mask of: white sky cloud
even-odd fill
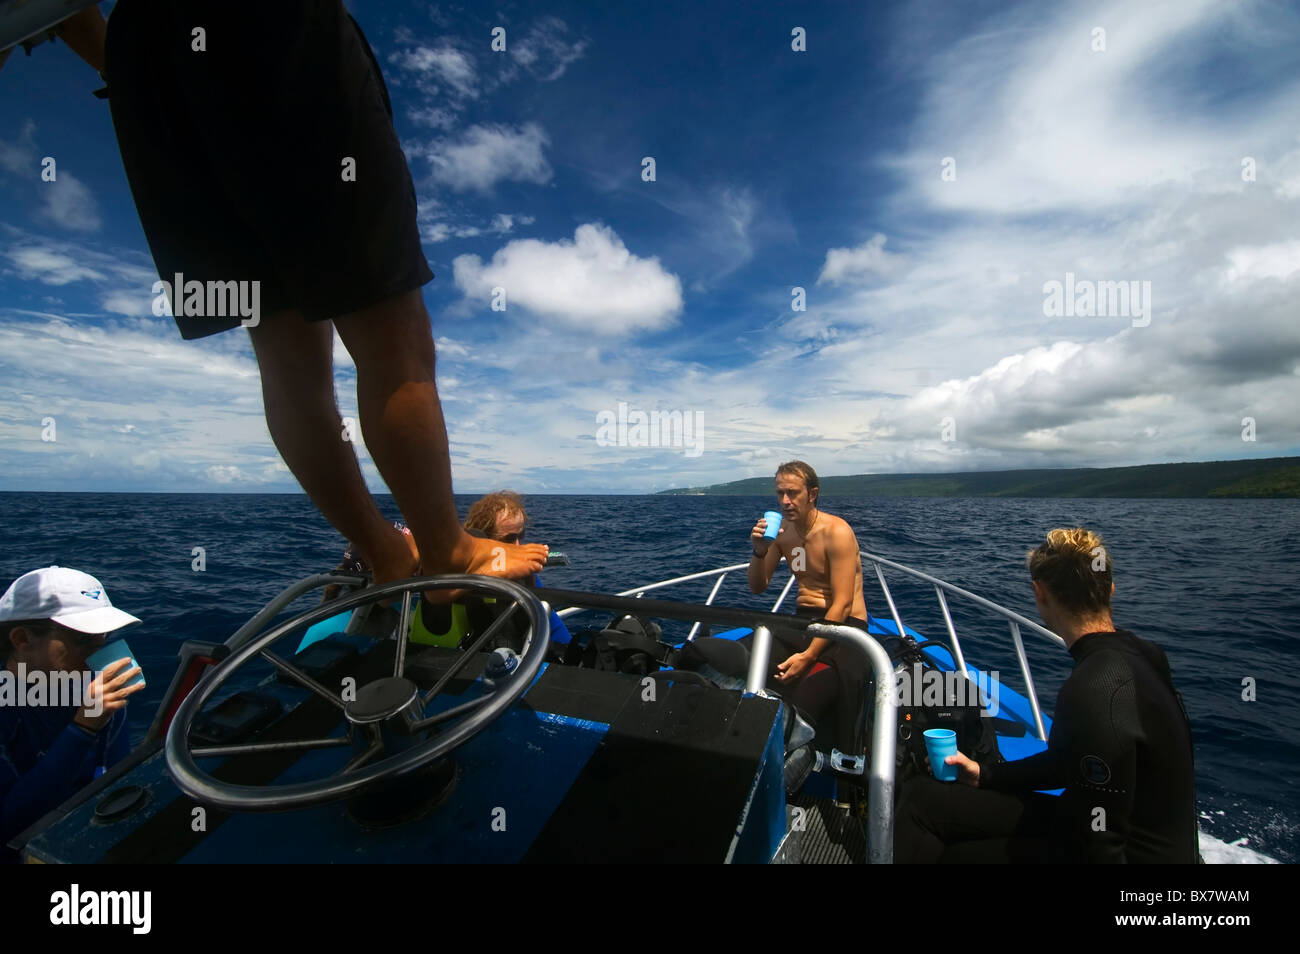
[[[497,252],[486,266],[476,255],[458,256],[453,263],[456,284],[469,298],[490,303],[495,287],[505,288],[507,308],[518,305],[563,327],[605,334],[619,334],[662,328],[671,325],[683,306],[680,280],[662,268],[657,258],[642,259],[631,253],[611,228],[591,223],[578,226],[573,241],[546,242],[533,239],[514,240]]]
[[[456,122],[456,116],[450,109],[429,106],[410,110],[407,114],[414,124],[436,129],[448,129],[454,126]]]
[[[899,269],[899,256],[884,250],[886,236],[878,233],[857,248],[833,248],[828,250],[825,263],[817,282],[839,283],[868,276],[888,276]]]
[[[571,64],[582,58],[589,44],[589,39],[572,36],[569,26],[556,16],[544,16],[526,27],[512,25],[506,29],[506,50],[491,49],[486,41],[481,48],[461,47],[463,40],[458,35],[448,35],[429,40],[418,39],[411,30],[402,27],[396,31],[396,39],[402,48],[387,58],[401,72],[397,82],[414,86],[424,100],[423,104],[408,111],[410,118],[418,124],[439,128],[453,128],[459,115],[468,105],[521,78],[529,78],[542,83],[560,80]]]
[[[477,96],[477,72],[473,61],[468,55],[446,44],[435,47],[421,45],[395,53],[390,59],[401,68],[411,72],[426,74],[440,81],[461,97],[472,98]]]
[[[45,199],[45,213],[57,224],[64,228],[76,231],[97,231],[101,226],[97,201],[88,187],[69,172],[63,171],[58,173],[55,181],[42,184],[41,189]]]
[[[1253,132],[1276,128],[1276,117],[1300,112],[1300,85],[1283,86],[1214,121],[1179,108],[1173,97],[1192,93],[1173,84],[1150,84],[1155,69],[1174,75],[1189,57],[1204,55],[1207,42],[1222,43],[1231,36],[1245,7],[1202,0],[1138,4],[1112,2],[1100,7],[1026,5],[934,57],[929,66],[924,107],[911,132],[911,146],[894,167],[917,181],[928,203],[938,208],[1006,214],[1145,200],[1161,186],[1226,191],[1241,187],[1239,144],[1261,144]],[[945,156],[956,160],[956,180],[942,180],[940,161]],[[1094,51],[1093,30],[1105,29],[1105,51]]]
[[[16,142],[8,142],[0,141],[0,169],[15,176],[30,176],[34,178],[40,174],[35,139],[35,123],[28,118],[23,125]]]
[[[499,125],[477,125],[469,128],[456,141],[446,140],[430,145],[427,154],[434,181],[455,190],[488,192],[498,183],[504,181],[544,184],[550,180],[553,172],[543,153],[549,139],[537,124],[528,123],[516,128]]]
[[[51,181],[46,181],[44,161],[47,157],[41,155],[35,136],[36,124],[28,118],[24,123],[17,141],[10,143],[0,142],[0,169],[5,172],[11,183],[18,184],[21,190],[32,192],[38,197],[42,218],[68,230],[85,232],[99,230],[102,224],[95,195],[81,179],[57,163],[52,167],[55,178]]]
[[[33,279],[49,285],[63,285],[83,280],[102,280],[106,277],[103,273],[81,264],[71,256],[43,248],[31,248],[11,247],[6,255],[24,279]]]
[[[104,295],[100,302],[101,306],[106,312],[134,317],[144,317],[152,315],[152,309],[153,295],[115,291]]]
[[[516,61],[533,75],[543,81],[553,81],[562,77],[568,66],[582,57],[588,44],[585,40],[568,40],[569,28],[561,19],[547,15],[530,27],[521,38],[508,44],[508,49]]]
[[[796,408],[842,401],[857,414],[827,417],[817,433],[839,440],[846,471],[943,470],[1035,466],[1103,466],[1154,461],[1267,456],[1265,446],[1240,442],[1241,417],[1256,417],[1273,453],[1288,453],[1300,440],[1300,424],[1282,410],[1300,400],[1300,326],[1294,304],[1300,264],[1299,203],[1284,184],[1300,172],[1295,133],[1276,116],[1300,112],[1296,86],[1280,85],[1233,108],[1196,109],[1196,92],[1173,81],[1153,82],[1152,67],[1195,74],[1202,58],[1244,25],[1220,5],[1189,4],[1092,9],[1024,7],[935,55],[922,69],[925,88],[902,161],[886,164],[901,176],[871,240],[855,247],[829,249],[806,313],[774,316],[767,358],[815,355],[818,386],[792,395]],[[1150,281],[1153,324],[1135,329],[1126,318],[1045,318],[1042,286],[1069,273],[1090,281]],[[1106,26],[1108,52],[1090,52],[1091,27]],[[940,420],[949,415],[957,422],[957,441],[940,441]],[[1241,157],[1258,158],[1258,181],[1243,182]],[[957,181],[941,180],[941,156],[957,158]],[[906,236],[903,254],[890,255],[897,234]]]
[[[1268,278],[1286,280],[1300,271],[1300,239],[1263,246],[1235,248],[1228,252],[1229,266],[1224,275],[1225,280],[1229,282],[1247,281]]]
[[[436,244],[453,239],[473,238],[484,235],[496,235],[507,234],[513,231],[516,222],[522,225],[531,225],[535,220],[533,216],[496,213],[487,226],[472,225],[463,222],[459,223],[449,220],[440,220],[436,217],[448,213],[440,208],[431,208],[427,214],[421,215],[419,224],[422,241],[431,244]]]

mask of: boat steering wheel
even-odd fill
[[[166,736],[165,752],[168,769],[181,790],[201,803],[235,811],[280,811],[351,797],[387,781],[406,776],[450,753],[499,718],[527,689],[542,666],[549,644],[549,618],[537,598],[517,583],[485,576],[446,575],[408,579],[372,587],[311,609],[275,627],[236,650],[190,692],[177,711]],[[406,635],[401,625],[393,675],[357,687],[354,700],[346,700],[288,661],[271,652],[269,647],[288,633],[354,608],[402,595],[402,621],[410,623],[412,595],[439,588],[481,591],[509,601],[508,607],[475,641],[429,691],[422,693],[405,675]],[[204,704],[254,656],[262,656],[295,682],[338,707],[348,721],[348,735],[281,742],[195,747],[190,742],[191,729]],[[354,756],[331,777],[282,785],[243,785],[220,780],[198,768],[196,759],[275,751],[308,750],[351,746]],[[450,680],[516,611],[524,611],[528,624],[524,650],[513,670],[495,681],[494,691],[427,718],[424,710]]]

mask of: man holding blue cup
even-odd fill
[[[87,573],[53,565],[21,575],[0,598],[0,778],[0,846],[128,754],[127,697],[145,687],[143,677],[123,639],[104,645],[109,634],[141,620],[113,606],[99,581]],[[6,847],[0,847],[5,862],[17,859]]]
[[[819,508],[819,479],[814,469],[804,461],[783,462],[775,473],[775,488],[779,509],[767,511],[750,532],[752,556],[747,574],[752,593],[759,594],[767,588],[783,556],[797,581],[796,614],[864,628],[868,626],[858,541],[848,522]],[[856,649],[824,638],[778,632],[773,634],[770,685],[784,693],[816,725],[819,749],[859,754],[864,750],[861,729],[862,696],[867,666]],[[753,637],[746,637],[740,641],[748,646]]]

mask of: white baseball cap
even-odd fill
[[[94,634],[108,633],[141,620],[113,606],[99,581],[88,574],[69,568],[52,566],[29,572],[19,577],[0,598],[0,621],[48,619],[58,624],[83,633]]]

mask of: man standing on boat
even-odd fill
[[[379,584],[423,573],[472,573],[523,579],[543,568],[548,548],[475,539],[460,526],[453,499],[448,438],[435,379],[435,348],[421,287],[434,277],[422,253],[414,188],[393,122],[391,104],[378,63],[358,25],[338,0],[188,0],[119,0],[107,23],[93,6],[59,27],[79,55],[103,74],[125,171],[160,280],[181,336],[191,340],[245,325],[258,363],[268,429],[280,455],[323,516],[354,544]],[[411,530],[404,535],[382,516],[368,489],[336,403],[332,366],[335,329],[356,364],[360,425],[369,451]]]
[[[1011,762],[982,765],[959,753],[944,760],[959,767],[959,781],[947,784],[918,775],[904,787],[896,818],[895,860],[899,862],[1004,862],[1195,863],[1199,857],[1191,728],[1172,680],[1168,660],[1161,648],[1113,625],[1110,602],[1114,587],[1110,557],[1099,536],[1083,528],[1051,530],[1044,543],[1026,555],[1037,606],[1046,626],[1062,637],[1075,667],[1060,689],[1046,752]],[[1042,793],[1064,787],[1060,798]]]
[[[776,471],[775,484],[782,520],[775,541],[765,538],[766,519],[760,519],[751,532],[751,559],[747,574],[752,593],[764,592],[783,556],[798,581],[797,613],[867,628],[861,560],[855,534],[846,520],[818,509],[819,479],[812,467],[800,460],[782,464]],[[790,694],[791,702],[809,712],[822,729],[828,720],[818,718],[834,705],[830,743],[845,753],[858,752],[860,697],[865,675],[865,663],[853,648],[833,643],[825,638],[773,633],[772,684]]]

